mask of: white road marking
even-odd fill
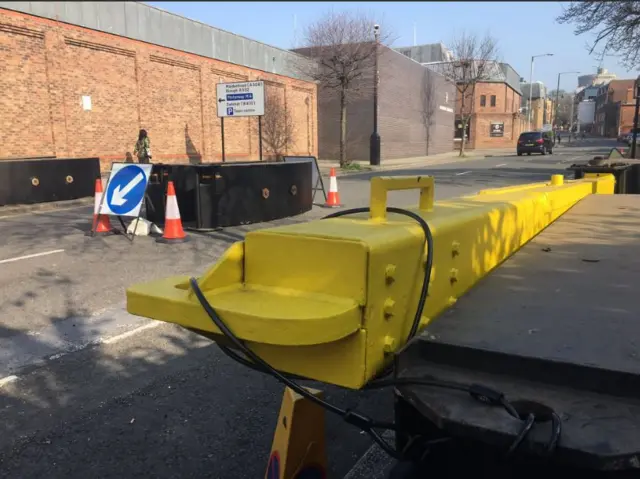
[[[454,174],[457,176],[465,175],[466,174],[471,173],[470,169],[469,171],[466,171]]]
[[[43,256],[64,252],[64,249],[57,249],[59,250],[55,250],[38,253],[17,257],[1,260],[0,259],[0,264],[8,263],[27,259],[30,259]]]
[[[0,379],[0,388],[17,380],[18,380],[18,377],[14,375],[10,375]]]
[[[119,335],[108,338],[101,341],[102,344],[111,344],[115,343],[119,341],[135,335],[145,330],[155,328],[161,325],[166,323],[159,321],[153,321],[153,322],[146,324],[135,329],[121,334]]]
[[[17,369],[28,365],[41,367],[46,365],[46,363],[60,359],[73,353],[78,352],[90,347],[104,345],[110,345],[126,339],[148,330],[158,327],[166,323],[159,321],[151,321],[132,330],[110,337],[97,337],[90,340],[79,343],[68,345],[68,349],[49,355],[41,356],[40,359],[31,360],[23,364],[18,364],[14,367],[9,366],[9,370],[13,369]],[[12,374],[0,379],[0,388],[16,381],[20,378]]]
[[[28,366],[40,367],[45,366],[48,362],[57,360],[73,353],[97,346],[111,347],[113,343],[126,340],[134,340],[130,337],[144,331],[151,331],[151,328],[160,326],[167,323],[142,318],[129,314],[123,305],[115,307],[96,316],[70,317],[39,329],[37,338],[34,338],[35,331],[31,331],[4,338],[0,337],[0,378],[13,374],[20,375],[20,371]]]
[[[505,163],[501,164],[495,166],[496,168],[508,165]]]

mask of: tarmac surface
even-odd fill
[[[1,476],[9,478],[44,477],[129,477],[245,479],[263,477],[283,389],[275,380],[246,369],[224,357],[213,343],[175,326],[131,316],[124,310],[125,288],[133,283],[176,274],[198,275],[210,267],[230,244],[242,239],[247,230],[320,218],[331,211],[317,207],[305,215],[265,224],[251,225],[205,234],[191,234],[192,242],[176,245],[157,244],[152,238],[138,238],[132,243],[119,236],[89,238],[85,235],[91,224],[91,206],[4,216],[0,208],[0,367],[0,452]],[[616,145],[607,140],[587,140],[556,148],[552,156],[505,156],[380,172],[354,173],[339,179],[340,197],[346,208],[367,205],[369,180],[374,175],[428,174],[435,176],[437,200],[473,193],[481,189],[546,180],[551,174],[563,172],[571,163],[586,160]],[[345,477],[371,445],[368,437],[334,417],[328,417],[329,478]],[[392,419],[392,391],[361,393],[323,386],[329,400],[383,419]],[[399,207],[417,203],[417,192],[391,192],[390,203]],[[375,476],[365,469],[364,476],[351,472],[350,478]]]

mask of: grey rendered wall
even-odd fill
[[[373,96],[370,88],[365,91],[351,97],[348,102],[347,109],[347,158],[352,161],[369,161],[369,140],[373,127]],[[340,121],[339,94],[334,90],[326,90],[319,87],[318,92],[318,150],[320,159],[339,160]]]
[[[380,84],[379,129],[382,139],[382,160],[397,158],[426,156],[451,151],[454,132],[455,86],[447,81],[443,77],[401,54],[391,49],[384,49],[380,61]],[[432,84],[433,104],[431,111],[431,125],[428,131],[429,140],[427,145],[427,123],[424,113],[428,110],[425,94],[430,82]]]
[[[380,54],[379,67],[380,72],[378,126],[382,141],[381,161],[398,158],[426,156],[451,151],[454,132],[455,87],[441,76],[394,50],[383,48]],[[363,77],[359,96],[350,99],[347,112],[347,155],[349,160],[369,161],[369,139],[373,129],[373,81],[371,72]],[[318,89],[318,134],[319,158],[324,159],[339,159],[339,98],[337,92]],[[424,92],[430,82],[433,86],[433,105],[428,143],[426,123],[424,119],[425,103]]]
[[[139,2],[127,1],[116,1],[94,2],[90,1],[70,2],[44,1],[40,2],[0,1],[0,8],[8,9],[84,27],[166,47],[290,77],[303,79],[295,65],[302,57],[291,52],[274,47],[185,18]]]

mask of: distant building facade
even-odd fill
[[[437,62],[442,62],[451,61],[454,59],[451,51],[442,43],[435,43],[433,44],[426,44],[409,47],[403,47],[395,48],[396,51],[421,64]]]
[[[488,71],[489,80],[477,83],[474,94],[465,101],[465,105],[471,105],[469,122],[465,134],[467,138],[466,147],[470,149],[498,148],[515,146],[519,134],[526,129],[526,120],[520,113],[522,92],[520,88],[520,76],[509,64],[492,61]],[[454,142],[454,148],[462,138],[462,102],[459,96],[456,100],[456,128]],[[448,62],[435,62],[424,65],[438,72],[446,72]]]
[[[596,133],[606,137],[615,137],[624,132],[630,131],[633,127],[634,113],[635,104],[634,95],[635,79],[628,79],[626,80],[612,80],[598,88],[598,93],[595,103],[595,118],[594,127]]]
[[[531,107],[531,124],[528,128],[531,130],[541,130],[544,125],[551,124],[553,120],[554,99],[549,97],[545,85],[541,82],[534,82],[532,85],[527,82],[521,82],[520,87],[522,92],[521,103],[521,111],[528,119],[528,113],[527,109]],[[531,106],[528,105],[530,93],[531,95]]]
[[[454,127],[456,88],[441,75],[424,68],[420,63],[393,49],[381,46],[379,56],[378,129],[381,139],[381,162],[390,159],[425,156],[450,151]],[[348,98],[347,115],[347,156],[349,160],[369,161],[370,137],[373,130],[373,69],[363,76],[357,96]],[[340,107],[339,96],[335,90],[324,89],[320,86],[318,90],[318,131],[319,159],[339,159],[340,129]],[[308,50],[296,49],[298,53],[309,54]]]

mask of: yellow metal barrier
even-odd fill
[[[386,214],[386,197],[389,190],[420,188],[420,208],[407,208],[428,222],[433,236],[433,264],[429,293],[421,322],[421,328],[449,307],[478,281],[581,199],[591,194],[614,194],[613,175],[564,182],[562,176],[556,174],[549,182],[483,191],[476,195],[433,203],[434,183],[431,177],[376,177],[371,182],[371,205],[369,217],[366,213],[250,232],[243,241],[231,246],[216,264],[198,280],[199,287],[226,325],[257,354],[279,370],[351,388],[360,388],[389,362],[393,353],[404,344],[412,324],[424,278],[426,257],[424,231],[415,220],[393,213]],[[130,313],[173,323],[204,332],[220,334],[189,288],[187,277],[173,277],[130,287],[127,292],[127,308]]]

